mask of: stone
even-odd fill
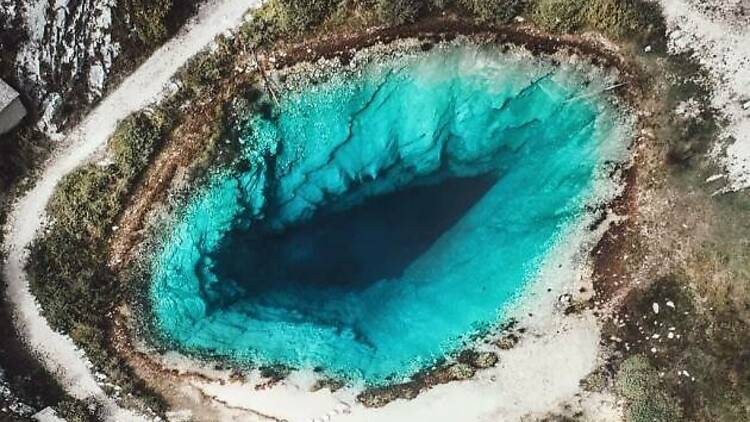
[[[496,354],[490,352],[482,351],[466,350],[459,355],[458,361],[462,363],[467,364],[477,369],[483,369],[495,366],[499,360]]]
[[[504,350],[508,350],[513,348],[519,341],[519,337],[514,334],[509,334],[497,340],[495,343],[500,349]]]
[[[474,360],[472,364],[475,368],[482,369],[493,367],[498,363],[499,359],[495,353],[489,352],[479,352]]]
[[[469,379],[474,376],[476,370],[469,365],[462,363],[457,363],[447,367],[444,371],[443,375],[447,376],[447,382],[465,380]]]
[[[0,80],[0,135],[8,132],[19,124],[26,114],[26,110],[21,101],[18,92],[8,85],[4,81]]]

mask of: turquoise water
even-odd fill
[[[441,48],[396,59],[379,60],[296,91],[284,92],[277,112],[270,116],[249,114],[242,129],[241,143],[246,161],[241,170],[220,173],[188,203],[154,259],[150,298],[159,333],[184,350],[256,364],[278,364],[319,370],[376,384],[406,377],[461,345],[467,337],[502,320],[504,311],[521,294],[562,232],[582,215],[606,161],[614,159],[624,140],[613,111],[589,94],[602,89],[604,81],[587,81],[575,70],[550,64],[542,59],[502,54],[493,48],[463,47]]]

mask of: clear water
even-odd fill
[[[468,336],[502,319],[504,310],[520,295],[565,227],[581,216],[605,162],[621,151],[622,129],[611,110],[590,93],[601,89],[605,81],[587,81],[573,69],[553,65],[541,59],[507,55],[488,47],[467,46],[443,49],[365,64],[360,72],[342,74],[283,96],[277,116],[248,115],[242,138],[247,166],[243,171],[221,173],[189,203],[154,260],[150,295],[159,332],[182,349],[246,362],[314,368],[375,384],[409,375],[459,346]]]

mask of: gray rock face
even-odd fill
[[[26,110],[20,101],[19,94],[8,85],[4,81],[0,80],[0,134],[3,134],[9,131],[19,123],[26,114]]]
[[[39,115],[58,115],[57,110],[46,109],[60,102],[47,100],[52,96],[62,97],[64,105],[90,104],[101,96],[114,61],[120,50],[120,45],[113,40],[111,31],[113,10],[118,0],[0,0],[6,22],[16,22],[14,31],[23,31],[26,39],[17,53],[15,61],[17,78],[21,85],[20,89],[32,99],[34,108],[39,110]],[[62,121],[42,121],[42,129],[49,133],[55,133]]]
[[[35,411],[35,409],[22,402],[11,390],[5,379],[4,369],[0,368],[0,420],[7,420],[4,418],[14,416],[16,418],[29,418]]]

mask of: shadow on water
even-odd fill
[[[328,289],[359,290],[378,280],[400,277],[405,269],[428,249],[444,233],[456,224],[498,180],[496,176],[485,175],[476,177],[451,179],[436,185],[412,187],[408,189],[372,198],[357,206],[344,211],[320,215],[301,225],[292,227],[280,233],[237,232],[230,234],[216,254],[214,270],[220,280],[235,280],[249,294],[256,297],[279,290],[295,290],[300,286]]]

